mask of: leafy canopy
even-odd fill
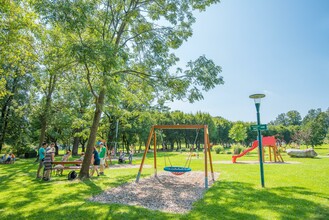
[[[119,85],[124,86],[126,81],[132,77],[143,81],[141,88],[145,88],[148,93],[151,87],[153,96],[158,102],[163,104],[166,100],[181,99],[187,99],[192,102],[203,98],[201,91],[211,89],[218,85],[223,83],[223,79],[218,75],[222,69],[204,56],[188,63],[185,70],[178,68],[173,70],[179,60],[172,51],[180,47],[192,34],[192,25],[195,21],[193,10],[205,10],[207,6],[220,1],[216,0],[175,0],[141,1],[133,0],[129,1],[117,0],[112,1],[86,0],[67,1],[35,0],[35,7],[42,14],[42,19],[48,26],[59,27],[66,33],[68,54],[74,58],[77,64],[84,66],[90,87],[95,96],[111,82],[115,82]]]

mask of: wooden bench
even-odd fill
[[[81,166],[77,166],[77,165],[81,165],[82,163],[82,161],[53,161],[52,163],[53,167],[57,165],[62,165],[64,170],[76,170],[81,168]],[[64,166],[66,165],[73,165],[71,166]]]
[[[63,165],[63,166],[67,164],[77,164],[81,165],[82,163],[82,161],[53,161],[52,164],[55,165]]]

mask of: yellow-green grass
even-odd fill
[[[135,180],[138,168],[124,169],[105,169],[106,176],[94,177],[85,181],[68,181],[66,176],[55,177],[49,182],[44,182],[35,178],[37,166],[32,159],[22,159],[13,164],[0,165],[0,213],[1,219],[329,219],[329,170],[328,145],[315,149],[320,156],[314,159],[298,158],[291,158],[283,152],[284,161],[300,162],[291,164],[264,164],[265,182],[265,189],[261,188],[259,166],[258,164],[228,164],[223,161],[231,161],[231,155],[212,153],[215,171],[220,173],[219,179],[205,194],[203,199],[196,202],[190,212],[184,215],[153,211],[140,207],[115,204],[103,204],[87,201],[90,197],[127,182]],[[187,153],[158,153],[157,161],[159,170],[163,169],[165,155],[170,158],[172,165],[184,166]],[[203,155],[198,159],[193,157],[191,164],[192,170],[204,170]],[[247,155],[238,159],[240,161],[258,160],[257,152],[252,152]],[[142,178],[152,174],[154,168],[143,168]],[[146,164],[153,165],[153,153],[148,153]],[[141,160],[134,160],[134,164],[139,164]]]

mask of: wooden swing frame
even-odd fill
[[[154,139],[153,144],[154,142],[154,172],[155,178],[157,175],[157,162],[156,157],[157,153],[156,148],[156,134],[155,129],[163,129],[161,130],[168,129],[203,129],[204,131],[204,160],[205,182],[205,187],[207,190],[208,186],[208,156],[209,158],[209,162],[211,173],[211,177],[214,182],[214,174],[212,162],[212,158],[210,150],[210,145],[208,129],[208,125],[153,125],[150,130],[146,146],[140,166],[136,179],[136,183],[138,183],[141,175],[146,156],[150,146],[152,138]]]

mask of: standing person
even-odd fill
[[[104,175],[105,162],[106,158],[106,148],[102,142],[100,144],[100,150],[99,154],[100,160],[100,175]]]
[[[92,160],[93,168],[91,172],[91,175],[89,176],[93,176],[95,171],[96,171],[97,175],[98,176],[99,176],[98,167],[100,164],[100,159],[99,154],[95,146],[94,148]]]
[[[40,148],[38,152],[39,154],[39,166],[37,172],[37,178],[41,178],[40,174],[40,170],[42,169],[45,156],[46,153],[45,148],[47,147],[47,143],[44,142]]]
[[[107,158],[110,162],[111,165],[112,163],[111,157],[112,155],[112,150],[108,149],[107,150]],[[109,167],[109,165],[106,159],[106,162],[107,166],[105,167]]]
[[[47,147],[47,149],[46,154],[44,160],[44,171],[43,180],[48,181],[50,180],[50,176],[52,168],[52,161],[54,161],[55,147],[54,148],[55,144],[53,142],[48,149]]]

